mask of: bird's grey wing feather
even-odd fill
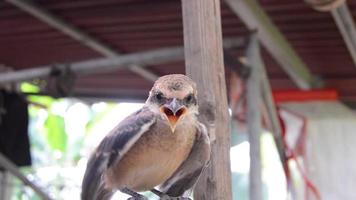
[[[145,107],[134,113],[125,119],[114,128],[102,141],[96,150],[91,156],[88,162],[86,171],[83,180],[81,198],[83,200],[94,200],[109,199],[111,195],[111,191],[107,191],[102,181],[102,175],[105,170],[110,167],[113,163],[118,161],[132,146],[152,125],[155,121],[154,113]]]
[[[97,152],[104,154],[109,156],[108,162],[106,167],[110,167],[114,162],[121,158],[144,133],[147,132],[156,119],[153,112],[152,112],[147,108],[145,107],[131,115],[124,120],[116,127],[109,133],[99,146]]]
[[[208,134],[206,129],[203,124],[199,123],[197,130],[197,136],[194,144],[190,153],[188,157],[171,177],[160,186],[160,190],[164,193],[170,196],[174,197],[181,196],[188,190],[194,186],[201,174],[207,166],[210,159],[210,143]]]

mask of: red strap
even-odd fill
[[[291,177],[290,174],[290,170],[287,164],[290,159],[291,159],[295,160],[298,171],[299,171],[303,178],[303,180],[306,186],[306,191],[310,190],[315,196],[318,200],[321,200],[321,196],[319,191],[315,185],[313,183],[308,177],[306,172],[305,171],[302,167],[296,156],[295,150],[290,148],[286,142],[285,135],[286,137],[286,126],[282,118],[279,116],[282,132],[282,134],[284,142],[288,157],[287,163],[286,164],[284,164],[284,168],[287,180],[290,181]],[[301,131],[300,137],[304,137],[305,139],[306,133],[307,122],[306,118],[300,115],[289,110],[283,109],[284,110],[302,119],[303,121],[303,125]],[[309,199],[307,197],[308,192],[305,192],[305,199]],[[278,112],[281,108],[278,107]]]
[[[317,188],[313,183],[308,177],[306,173],[303,169],[300,163],[296,157],[293,151],[290,151],[291,154],[289,159],[291,159],[295,160],[298,171],[300,172],[303,178],[303,180],[306,186],[306,190],[311,190],[312,192],[318,200],[321,200],[321,196],[320,193]],[[307,195],[307,191],[305,194],[305,199],[308,199]]]

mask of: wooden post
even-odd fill
[[[200,110],[200,120],[207,126],[212,144],[212,156],[210,165],[201,178],[195,189],[194,196],[196,200],[232,200],[230,158],[229,152],[230,148],[230,118],[228,113],[227,98],[223,57],[220,7],[220,0],[182,0],[185,54],[186,74],[197,82]]]
[[[259,49],[257,35],[258,34],[254,33],[251,38],[247,51],[248,64],[251,68],[251,72],[247,82],[247,104],[248,126],[248,135],[250,146],[250,155],[249,190],[249,194],[250,200],[263,200],[262,188],[262,184],[261,173],[262,169],[261,164],[260,140],[261,132],[261,112],[260,107],[261,103],[260,74],[260,69],[256,66],[259,64],[255,56],[259,54]]]
[[[10,173],[8,171],[4,170],[2,171],[0,171],[0,200],[6,200],[11,199],[11,194],[12,188],[13,186],[11,185],[12,177],[10,177]]]

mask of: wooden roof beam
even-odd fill
[[[168,47],[122,55],[123,56],[108,58],[98,58],[63,64],[53,64],[40,66],[22,70],[13,71],[5,73],[0,73],[0,85],[11,83],[31,80],[37,78],[43,78],[49,76],[53,70],[64,70],[67,68],[74,73],[78,75],[112,71],[123,68],[127,66],[137,66],[152,65],[159,64],[167,62],[180,61],[184,59],[184,52],[183,47],[177,46],[179,47]],[[233,48],[242,47],[245,43],[245,38],[230,38],[224,40],[223,45],[225,49],[229,49]]]
[[[7,0],[5,1],[17,7],[33,16],[52,27],[60,31],[88,47],[104,56],[112,58],[121,56],[121,54],[111,48],[73,25],[58,17],[49,12],[45,9],[38,5],[30,1],[26,0]],[[129,65],[128,69],[137,74],[150,81],[155,81],[159,76],[142,66],[138,65]]]
[[[318,11],[323,12],[329,12],[331,13],[338,28],[343,38],[352,59],[355,65],[356,65],[356,29],[355,22],[353,18],[352,14],[347,4],[347,0],[337,0],[321,2],[318,0],[306,0],[305,2],[313,8]]]
[[[335,21],[344,40],[351,57],[353,61],[355,66],[356,66],[356,29],[355,22],[353,18],[349,8],[346,2],[346,1],[336,8],[330,11]]]
[[[300,89],[304,89],[306,90],[320,85],[321,83],[316,81],[316,80],[309,70],[306,65],[298,55],[287,40],[267,15],[267,14],[259,4],[256,0],[224,0],[231,9],[247,26],[251,30],[258,30],[258,37],[260,41],[269,52]]]

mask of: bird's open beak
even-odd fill
[[[183,105],[182,105],[174,98],[171,102],[160,107],[160,111],[167,117],[167,119],[169,122],[172,132],[174,132],[176,127],[176,125],[180,118],[187,112],[187,108]]]

